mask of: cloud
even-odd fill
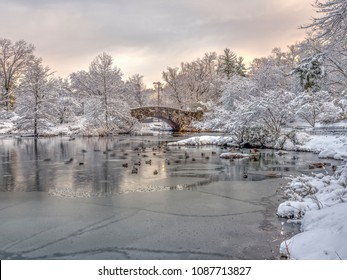
[[[100,0],[96,1],[86,0],[9,0],[0,2],[1,18],[0,16],[1,36],[14,40],[23,39],[37,46],[37,52],[52,69],[63,75],[67,75],[71,72],[87,68],[91,60],[98,54],[105,51],[113,55],[117,64],[127,76],[137,73],[144,75],[149,81],[161,78],[161,71],[168,66],[177,66],[180,62],[194,59],[209,51],[220,51],[228,47],[250,60],[255,57],[267,55],[273,47],[287,45],[303,38],[304,33],[296,28],[301,24],[308,22],[312,12],[310,4],[312,0],[293,0],[287,1],[265,0],[245,0],[241,1],[223,0],[179,0],[173,1],[151,0]]]

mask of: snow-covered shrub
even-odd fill
[[[276,140],[278,135],[272,131],[262,126],[252,126],[244,129],[243,134],[243,142],[251,144],[253,146],[267,147],[271,147]]]
[[[338,102],[333,98],[332,94],[326,91],[320,91],[316,92],[303,92],[297,95],[297,96],[293,101],[293,107],[296,108],[296,115],[305,121],[314,128],[317,122],[330,123],[335,122],[343,118],[343,110]]]
[[[334,175],[314,174],[312,176],[302,175],[293,179],[285,188],[284,193],[284,198],[288,200],[280,204],[277,211],[277,214],[282,217],[295,218],[300,218],[308,211],[328,207],[343,202],[347,202],[347,165],[338,167]]]
[[[342,120],[343,113],[340,107],[337,106],[333,103],[335,102],[324,102],[321,107],[322,115],[321,113],[320,121],[323,123],[333,123],[339,121],[341,118]]]

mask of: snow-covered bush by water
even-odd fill
[[[347,164],[337,169],[334,175],[325,175],[321,173],[310,176],[305,175],[292,179],[291,183],[285,188],[284,195],[288,200],[280,204],[278,208],[277,214],[282,217],[293,218],[302,218],[307,211],[319,209],[331,206],[335,204],[347,201]]]
[[[347,237],[347,164],[337,168],[336,172],[332,175],[317,174],[310,176],[303,175],[293,179],[284,191],[284,195],[288,200],[280,204],[278,208],[277,213],[280,217],[301,219],[301,227],[302,233],[296,235],[290,239],[282,242],[280,249],[281,254],[289,257],[292,259],[347,259],[347,246],[344,241]]]

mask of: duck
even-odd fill
[[[244,179],[248,178],[248,175],[247,170],[245,167],[243,170],[243,178],[246,178]]]
[[[65,161],[65,164],[69,164],[72,163],[73,159],[73,158],[68,159],[70,160]]]
[[[134,165],[131,173],[133,174],[137,174],[138,172],[138,170]]]
[[[158,171],[156,170],[152,173],[155,175],[159,174],[158,173]]]

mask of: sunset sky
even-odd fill
[[[161,80],[161,73],[168,66],[178,66],[183,61],[187,62],[203,56],[205,52],[215,51],[219,54],[227,47],[250,62],[254,58],[268,55],[274,47],[284,47],[304,38],[304,32],[297,27],[309,22],[314,13],[312,6],[313,0],[189,0],[176,0],[172,1],[156,0],[31,0],[0,0],[0,37],[15,41],[22,39],[36,46],[36,55],[42,57],[45,63],[62,78],[77,70],[86,70],[94,57],[104,51],[112,55],[117,66],[122,70],[125,78],[136,73],[143,75],[146,83],[151,86],[153,81]]]

